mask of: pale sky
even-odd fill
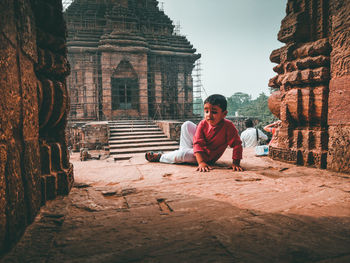
[[[165,13],[173,20],[175,25],[179,20],[181,26],[180,33],[186,35],[188,39],[202,56],[201,60],[202,66],[202,83],[208,95],[215,93],[220,93],[228,97],[237,92],[249,93],[254,99],[262,92],[269,96],[268,80],[276,75],[272,69],[276,64],[270,62],[269,57],[273,50],[284,45],[276,39],[282,20],[285,16],[285,12],[287,0],[164,0],[160,0],[163,4]]]

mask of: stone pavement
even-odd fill
[[[255,157],[251,149],[245,150],[242,165],[247,171],[239,173],[225,168],[230,162],[231,151],[229,148],[210,173],[200,173],[195,171],[196,166],[186,165],[172,165],[157,163],[147,163],[142,153],[127,161],[115,162],[111,159],[80,162],[79,156],[74,154],[71,159],[75,167],[75,186],[68,197],[48,202],[16,247],[1,260],[5,262],[187,262],[350,262],[350,175],[310,168],[300,167],[274,161],[266,157]]]

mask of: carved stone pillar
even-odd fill
[[[330,72],[330,54],[331,48],[329,43],[327,22],[328,18],[328,6],[322,1],[300,0],[296,1],[289,0],[287,6],[287,16],[283,19],[278,39],[287,44],[283,47],[273,51],[270,58],[272,62],[279,63],[273,70],[279,74],[269,82],[269,86],[276,90],[269,100],[269,106],[272,112],[282,120],[282,124],[279,130],[277,143],[271,146],[270,155],[273,159],[280,160],[302,165],[310,165],[326,169],[327,163],[328,137],[327,115]]]
[[[334,143],[330,144],[329,141],[334,142],[333,134],[338,133],[337,137],[345,138],[349,128],[339,130],[339,124],[350,125],[350,120],[338,119],[334,113],[349,116],[350,108],[346,107],[341,109],[335,105],[342,100],[336,91],[343,90],[348,90],[349,78],[335,79],[337,72],[349,76],[349,63],[346,55],[349,49],[349,16],[344,14],[349,10],[349,2],[345,3],[337,0],[289,0],[286,9],[287,14],[283,21],[277,38],[286,44],[283,48],[273,51],[270,57],[271,61],[279,64],[273,68],[278,75],[270,80],[269,86],[276,91],[269,97],[269,107],[272,113],[283,121],[279,130],[277,142],[270,147],[270,158],[302,165],[307,165],[321,168],[334,167],[336,160],[328,153],[336,151]],[[341,40],[348,48],[343,47],[338,49],[338,57],[343,56],[339,61],[343,68],[335,67],[335,36],[339,47]],[[349,172],[349,157],[347,163],[347,169],[335,169]],[[345,92],[345,101],[349,102],[349,92]],[[329,125],[338,126],[338,128],[329,127]],[[336,27],[341,27],[337,30],[343,33],[336,32]],[[336,16],[338,20],[335,25]]]
[[[58,0],[50,1],[31,1],[27,0],[15,1],[4,0],[0,2],[0,86],[1,92],[0,105],[0,255],[11,248],[14,243],[18,241],[25,229],[34,219],[42,204],[60,194],[67,194],[73,182],[73,171],[70,163],[66,145],[65,130],[68,101],[65,79],[69,72],[69,68],[66,58],[65,36],[66,30],[62,15],[62,2]]]

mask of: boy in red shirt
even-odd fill
[[[180,145],[179,150],[163,154],[161,153],[147,152],[145,156],[147,160],[151,162],[176,163],[198,163],[197,171],[204,172],[208,172],[212,169],[210,165],[215,163],[222,155],[228,146],[233,147],[232,160],[233,158],[232,167],[233,171],[243,171],[243,169],[240,165],[240,161],[242,158],[242,143],[238,134],[238,132],[233,123],[225,118],[227,114],[227,102],[225,97],[219,94],[215,94],[208,97],[204,102],[204,119],[196,126],[193,122],[187,121],[181,126]]]

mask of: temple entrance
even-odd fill
[[[139,82],[136,73],[131,65],[128,61],[121,61],[111,78],[111,106],[113,119],[129,119],[138,118],[140,115],[139,108],[140,110]]]
[[[138,109],[138,84],[137,79],[112,78],[112,110],[125,110]]]

